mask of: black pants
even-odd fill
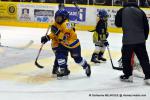
[[[146,80],[148,78],[150,78],[150,66],[149,59],[146,48],[146,44],[144,43],[140,43],[140,44],[124,45],[123,44],[122,51],[122,56],[123,72],[124,74],[129,76],[133,74],[132,73],[133,68],[131,64],[131,59],[133,51],[134,52],[139,60],[141,66],[145,75]]]

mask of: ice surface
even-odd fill
[[[142,78],[134,78],[134,83],[128,83],[120,82],[118,77],[123,73],[112,69],[107,51],[106,50],[105,57],[109,60],[105,63],[97,64],[90,63],[92,68],[92,74],[90,78],[87,78],[85,74],[83,69],[73,61],[71,57],[69,57],[68,65],[70,70],[71,70],[71,74],[68,79],[62,80],[58,80],[52,77],[51,74],[54,59],[54,55],[51,49],[50,43],[44,46],[43,51],[40,56],[40,63],[46,67],[43,69],[39,69],[34,65],[34,61],[38,51],[40,47],[40,37],[44,35],[47,29],[31,28],[9,27],[4,26],[0,26],[1,42],[3,45],[12,46],[20,46],[29,42],[27,41],[33,40],[34,44],[30,47],[24,50],[19,50],[1,47],[0,50],[0,100],[128,100],[135,100],[133,99],[140,100],[149,100],[150,96],[150,86],[145,85]],[[85,31],[77,31],[81,44],[83,57],[89,62],[90,62],[91,56],[94,49],[94,45],[92,42],[92,33]],[[122,34],[115,34],[111,33],[108,40],[110,44],[110,48],[113,60],[117,67],[117,61],[121,55],[120,51],[121,49],[121,42]],[[150,38],[147,42],[147,49],[150,55],[150,48],[149,44],[150,42]]]

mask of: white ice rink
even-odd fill
[[[123,73],[120,71],[113,70],[110,62],[107,49],[104,56],[108,59],[106,63],[96,64],[96,65],[90,62],[91,56],[93,52],[94,48],[94,44],[92,42],[92,33],[85,31],[77,31],[81,44],[82,52],[82,56],[91,64],[92,74],[90,78],[87,78],[85,74],[83,69],[78,65],[69,57],[68,64],[70,71],[71,69],[71,74],[68,79],[62,80],[58,80],[52,77],[51,74],[54,59],[54,55],[51,49],[50,43],[44,46],[43,52],[41,54],[39,63],[45,66],[45,69],[40,69],[35,66],[34,63],[36,57],[41,44],[40,45],[40,40],[41,36],[45,35],[46,29],[30,28],[8,27],[4,26],[0,26],[1,41],[0,41],[2,45],[13,46],[19,47],[28,43],[28,41],[33,40],[35,43],[28,48],[24,50],[20,50],[8,48],[0,47],[0,100],[135,100],[133,99],[140,100],[150,100],[150,86],[145,85],[143,79],[141,78],[134,77],[134,83],[127,83],[119,81],[119,76]],[[111,33],[108,39],[110,46],[111,53],[115,66],[118,66],[117,61],[121,56],[121,44],[122,34],[115,34]],[[150,37],[147,41],[147,49],[150,56]]]

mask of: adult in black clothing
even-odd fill
[[[123,36],[122,43],[123,41],[122,51],[122,55],[123,71],[124,75],[120,76],[120,78],[122,81],[126,81],[133,82],[132,72],[133,68],[131,64],[131,59],[133,51],[137,56],[139,60],[141,66],[145,75],[145,83],[150,85],[150,66],[149,59],[146,48],[146,41],[148,37],[149,30],[149,26],[148,21],[146,15],[136,4],[132,3],[124,3],[124,7],[120,9],[117,13],[115,20],[115,25],[118,27],[122,27],[123,32]]]

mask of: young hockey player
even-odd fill
[[[71,23],[69,23],[68,19],[67,21],[67,17],[65,13],[67,11],[63,10],[58,10],[55,15],[55,23],[52,25],[51,30],[51,34],[48,35],[43,37],[42,41],[45,43],[50,40],[50,35],[52,34],[57,37],[57,38],[59,42],[58,49],[56,51],[56,56],[57,62],[59,66],[59,73],[57,73],[58,78],[59,77],[62,77],[67,75],[69,74],[67,70],[66,71],[67,67],[67,61],[66,59],[68,55],[68,52],[70,52],[71,56],[74,60],[76,63],[80,64],[83,68],[84,70],[85,68],[86,75],[89,77],[91,75],[91,71],[90,66],[81,56],[81,49],[79,39],[78,39],[76,34],[74,30],[72,29],[74,28]]]
[[[51,39],[52,41],[51,41],[51,46],[53,51],[55,55],[55,61],[54,61],[53,69],[52,69],[52,75],[56,75],[58,71],[59,66],[56,58],[56,51],[57,51],[59,45],[59,41],[57,37],[55,34],[50,34],[49,37],[46,36],[44,36],[41,38],[41,43],[44,43],[45,44],[47,41],[46,41],[48,39],[50,40]],[[69,13],[66,10],[64,10],[64,14],[66,16],[66,20],[69,20]],[[68,70],[68,68],[66,68],[67,73],[68,72],[68,75],[71,72]],[[63,10],[61,6],[61,9],[58,10]],[[65,60],[67,61],[67,57],[66,58]],[[59,6],[60,7],[60,5]],[[67,56],[67,55],[66,55]]]
[[[56,56],[56,51],[58,49],[58,39],[55,36],[53,36],[53,34],[50,36],[51,38],[50,39],[52,39],[51,46],[53,51],[55,55]],[[64,10],[64,14],[66,16],[66,20],[68,20],[69,21],[69,13],[66,10],[64,10],[65,9],[65,5],[63,3],[59,3],[59,5],[58,5],[58,10]],[[59,65],[58,66],[57,59],[55,59],[55,61],[54,61],[53,69],[52,69],[52,75],[55,76],[58,71]],[[41,44],[42,42],[45,43],[42,41],[43,39],[42,38],[45,38],[45,37],[43,37],[41,38]],[[66,69],[68,71],[68,73],[70,73],[70,70],[68,68]],[[72,25],[74,25],[75,26],[75,23],[72,23]],[[75,28],[73,27],[73,29],[75,31]],[[66,57],[66,62],[68,57]],[[53,37],[54,37],[54,38]],[[55,57],[56,58],[56,57]]]
[[[97,15],[99,19],[97,23],[95,31],[93,35],[93,41],[95,45],[95,49],[93,54],[92,55],[91,62],[98,63],[100,63],[100,61],[106,61],[105,57],[104,59],[103,56],[104,52],[106,47],[107,46],[109,45],[107,39],[108,35],[109,35],[107,31],[107,25],[108,13],[104,10],[99,10],[98,14]]]

